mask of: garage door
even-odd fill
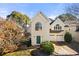
[[[50,35],[51,42],[52,41],[64,41],[64,39],[63,35]]]
[[[63,35],[56,35],[56,40],[59,41],[64,41],[64,39]]]

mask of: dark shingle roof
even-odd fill
[[[51,25],[55,20],[51,20],[53,21],[49,24]]]

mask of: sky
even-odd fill
[[[69,4],[65,3],[0,3],[0,17],[6,18],[7,14],[8,15],[13,11],[17,11],[22,13],[28,16],[30,17],[28,18],[31,18],[35,16],[35,14],[39,12],[39,11],[43,12],[46,16],[53,19],[59,15],[65,13],[65,7]]]

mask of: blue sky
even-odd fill
[[[22,3],[16,3],[12,4],[14,3],[11,3],[7,4],[9,3],[5,4],[6,3],[2,4],[4,3],[0,4],[0,16],[5,18],[5,17],[11,13],[11,12],[15,10],[16,11],[18,11],[24,14],[25,14],[31,18],[38,12],[41,11],[48,17],[53,18],[53,19],[57,16],[61,14],[65,13],[65,9],[64,11],[65,7],[65,6],[69,5],[65,3],[66,4],[62,3],[24,3],[26,4]]]

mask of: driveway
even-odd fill
[[[67,45],[65,44],[61,45],[55,44],[53,44],[55,48],[55,50],[54,54],[57,55],[78,55],[78,52],[73,49]]]

